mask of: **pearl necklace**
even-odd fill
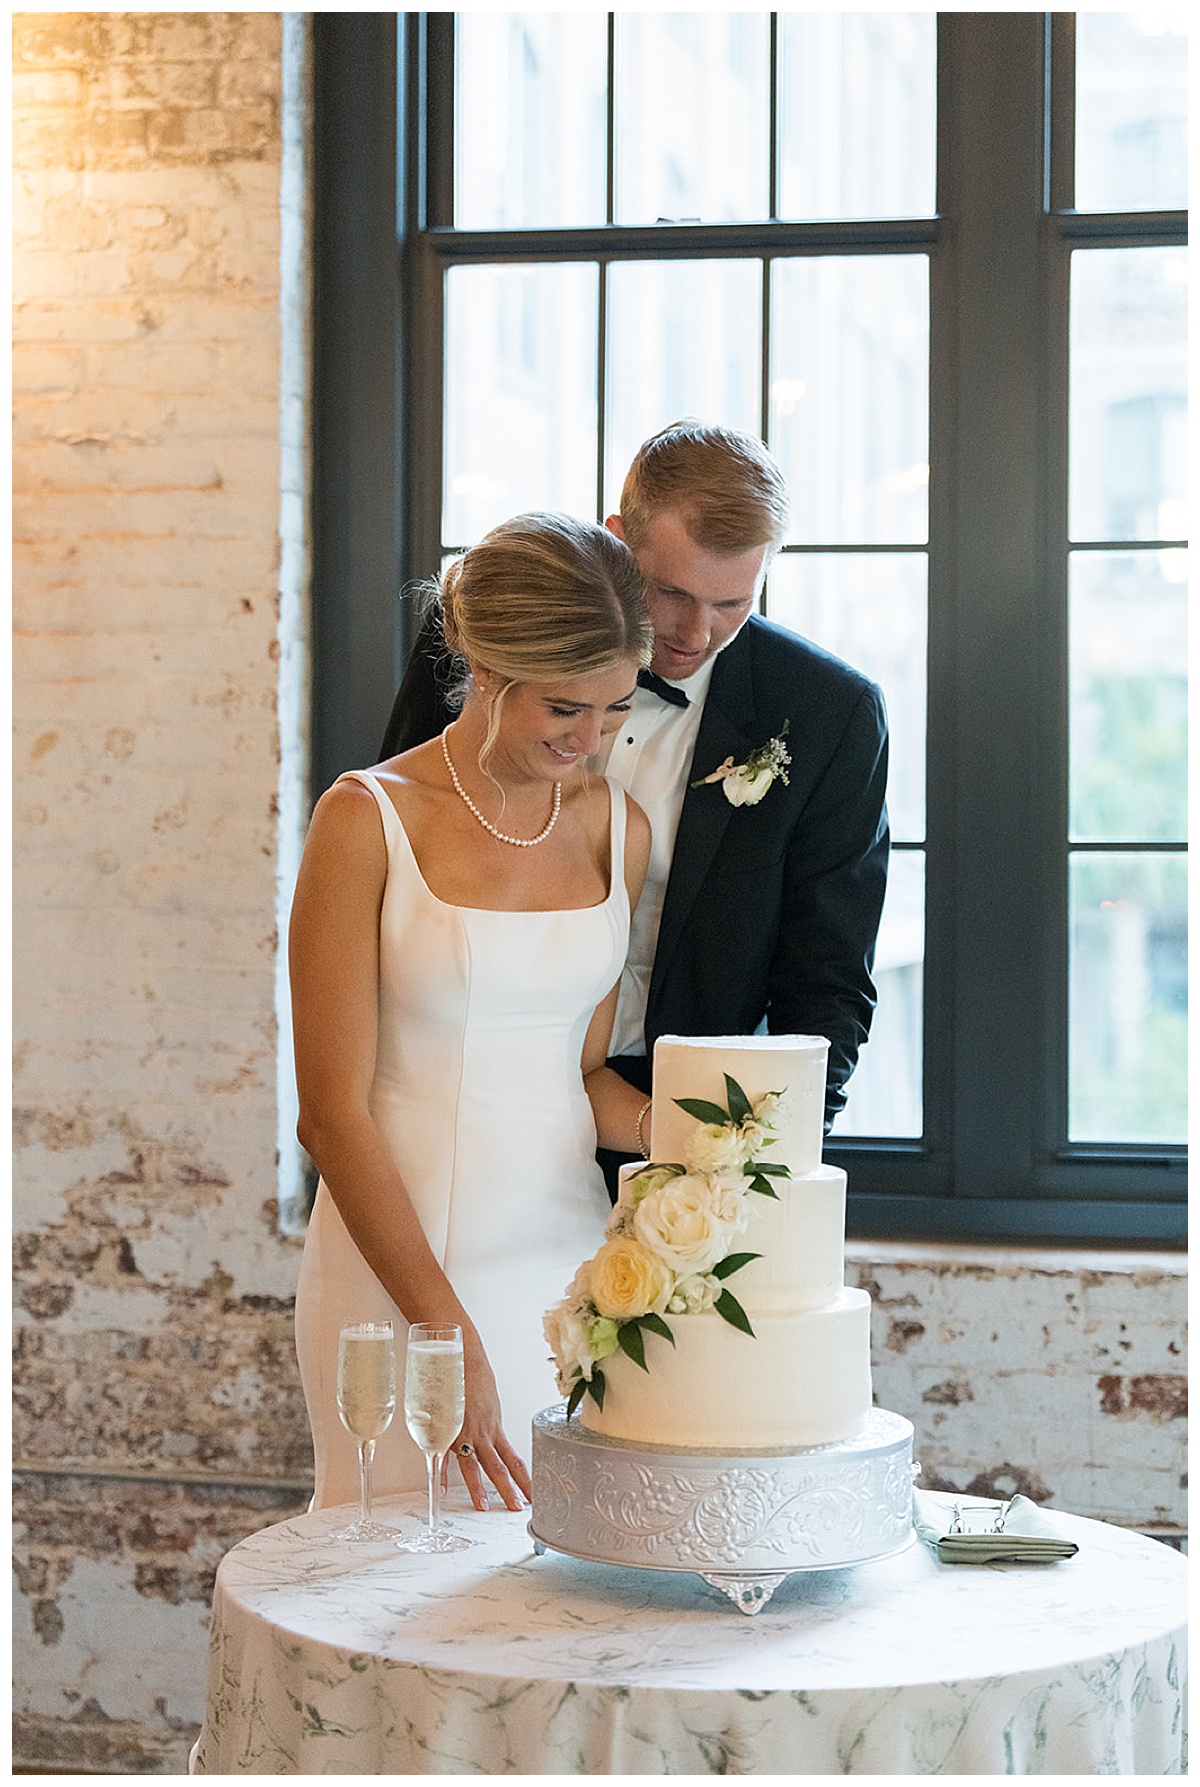
[[[557,821],[561,810],[562,790],[561,781],[554,784],[552,811],[544,828],[537,836],[529,839],[515,838],[504,834],[485,817],[463,788],[450,756],[447,739],[448,726],[441,735],[442,752],[454,789],[472,814],[482,826],[500,842],[514,847],[532,847],[541,843],[549,836]]]

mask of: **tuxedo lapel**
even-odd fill
[[[669,970],[671,958],[734,811],[719,785],[692,786],[698,779],[714,771],[728,757],[740,763],[754,746],[755,704],[751,673],[753,621],[748,621],[736,640],[717,656],[698,732],[680,816],[660,924],[652,978],[657,985]]]

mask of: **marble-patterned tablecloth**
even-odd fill
[[[749,1619],[698,1576],[598,1565],[533,1550],[524,1515],[453,1508],[448,1523],[477,1542],[471,1550],[432,1559],[327,1541],[344,1509],[294,1519],[246,1539],[223,1559],[215,1590],[206,1721],[192,1761],[195,1773],[428,1774],[1172,1774],[1184,1772],[1185,1560],[1167,1546],[1093,1521],[1057,1516],[1080,1550],[1073,1559],[1047,1566],[940,1564],[922,1544],[873,1565],[791,1575],[760,1614]],[[404,1497],[378,1510],[402,1530],[417,1525],[421,1498]]]

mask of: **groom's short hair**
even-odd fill
[[[790,518],[790,504],[781,471],[761,440],[723,426],[706,424],[687,417],[668,426],[645,441],[634,458],[621,492],[620,515],[624,537],[635,550],[643,541],[650,522],[667,511],[678,515],[691,539],[702,549],[719,554],[736,554],[767,544],[774,552],[784,543]]]

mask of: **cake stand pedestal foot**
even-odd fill
[[[534,1555],[539,1557],[545,1555],[547,1548],[545,1544],[540,1540],[535,1538],[533,1541],[533,1547]]]
[[[777,1587],[791,1572],[785,1571],[748,1575],[723,1572],[701,1572],[703,1580],[722,1591],[742,1613],[752,1616],[760,1612],[767,1604]]]

